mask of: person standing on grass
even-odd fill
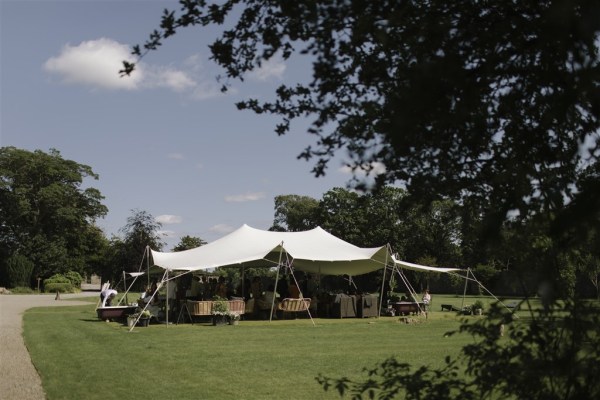
[[[431,302],[431,295],[430,295],[428,290],[425,290],[422,300],[423,304],[424,302],[425,311],[428,311],[430,302]]]

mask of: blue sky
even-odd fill
[[[332,187],[344,187],[351,176],[342,167],[341,157],[331,164],[326,178],[315,178],[310,172],[313,164],[295,157],[315,139],[306,132],[307,122],[296,124],[290,134],[279,138],[274,131],[276,118],[237,111],[234,102],[250,97],[270,100],[277,85],[307,80],[310,69],[305,60],[284,63],[276,60],[248,77],[244,83],[234,82],[230,94],[220,94],[215,77],[221,72],[209,59],[207,44],[216,32],[191,28],[183,31],[167,41],[159,51],[150,53],[142,62],[136,77],[118,78],[121,61],[129,56],[130,46],[143,43],[153,29],[158,28],[162,9],[178,7],[176,1],[54,1],[0,0],[0,77],[0,145],[43,151],[55,148],[66,158],[91,166],[100,178],[89,183],[103,193],[109,214],[97,224],[110,236],[123,227],[134,209],[145,210],[162,222],[168,250],[184,235],[198,236],[209,242],[245,224],[266,230],[273,222],[275,196],[283,194],[307,195],[318,199]]]

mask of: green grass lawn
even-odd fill
[[[264,321],[241,321],[239,325],[214,327],[207,323],[136,327],[132,333],[122,324],[97,320],[95,312],[96,297],[89,306],[30,309],[24,316],[24,336],[34,364],[41,376],[48,399],[142,399],[329,399],[340,398],[334,393],[324,391],[314,378],[319,374],[334,377],[365,378],[364,367],[373,367],[392,355],[416,367],[423,365],[441,366],[446,356],[455,356],[463,345],[474,340],[468,335],[443,336],[446,332],[459,328],[461,318],[452,312],[440,312],[440,304],[462,305],[462,296],[444,296],[436,295],[429,318],[414,324],[398,323],[398,317],[387,317],[363,319],[315,319],[316,327],[307,319]],[[476,298],[468,298],[464,304],[472,303]],[[484,297],[486,303],[492,300]]]

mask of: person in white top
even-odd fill
[[[110,307],[112,301],[116,296],[118,292],[116,290],[112,289],[106,289],[100,293],[101,303],[101,307]]]
[[[423,304],[424,302],[425,310],[428,311],[430,302],[431,302],[431,297],[428,290],[425,290],[422,300]]]

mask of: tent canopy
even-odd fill
[[[259,267],[276,266],[280,264],[293,261],[294,268],[305,272],[324,275],[348,275],[352,276],[364,274],[384,268],[387,264],[421,271],[448,272],[456,269],[427,267],[396,260],[390,252],[388,246],[369,248],[361,248],[351,244],[317,227],[311,230],[299,232],[275,232],[256,229],[244,224],[242,227],[223,237],[200,247],[179,252],[160,252],[151,250],[154,264],[167,270],[193,271],[232,266]]]
[[[360,248],[338,238],[319,227],[304,232],[271,232],[257,229],[244,225],[235,231],[219,239],[200,247],[184,251],[171,253],[151,251],[154,264],[166,269],[191,271],[202,270],[218,267],[235,266],[257,267],[276,266],[288,259],[293,259],[293,264],[295,269],[311,273],[319,273],[323,275],[359,275],[382,269],[391,259],[386,246],[371,248]]]
[[[393,258],[394,262],[397,267],[402,268],[419,271],[424,272],[422,271],[449,273],[449,272],[460,271],[460,269],[456,268],[450,268],[432,267],[411,263],[405,261],[397,260],[394,256]]]

